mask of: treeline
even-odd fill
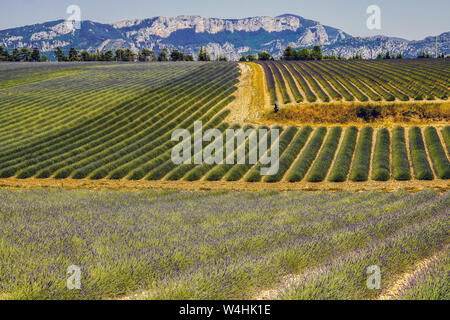
[[[144,48],[137,53],[128,48],[126,49],[118,49],[113,52],[110,50],[103,52],[98,51],[91,53],[86,50],[81,51],[71,47],[66,55],[60,47],[56,47],[54,53],[58,62],[97,61],[113,61],[132,62],[136,61],[145,62],[186,61],[194,61],[194,56],[175,49],[170,52],[167,48],[162,49],[158,56],[154,51]],[[45,62],[49,60],[47,56],[41,55],[39,50],[36,46],[32,51],[29,48],[13,49],[12,53],[0,46],[0,61],[23,62]],[[211,57],[207,50],[201,47],[197,56],[197,61],[212,61]],[[219,56],[215,61],[229,61],[225,56]]]
[[[262,52],[257,54],[257,57],[256,57],[252,54],[250,54],[246,56],[242,56],[240,59],[241,62],[246,62],[246,61],[250,62],[255,61],[272,61],[276,60],[268,53],[266,52]]]
[[[310,50],[306,48],[303,48],[299,50],[294,50],[292,47],[288,46],[283,52],[283,56],[282,54],[281,60],[322,60],[323,58],[323,54],[321,49],[320,46],[315,46]]]
[[[430,59],[435,57],[427,52],[423,52],[421,53],[416,57],[419,59]],[[441,59],[445,58],[444,54],[442,53],[438,55],[438,58],[442,58]],[[448,56],[446,57],[449,58],[450,56],[450,55]]]
[[[381,53],[378,54],[377,57],[378,60],[383,59],[387,60],[392,59],[403,59],[403,57],[402,53],[400,53],[397,55],[391,55],[389,51],[388,50],[385,54]]]
[[[0,61],[21,62],[45,62],[49,60],[47,56],[41,55],[39,49],[36,47],[31,50],[28,48],[20,48],[22,49],[15,48],[13,49],[11,55],[8,50],[0,46]]]
[[[280,60],[320,60],[324,59],[321,48],[318,46],[313,47],[310,51],[309,49],[305,48],[299,50],[295,50],[289,46],[283,51],[283,55],[280,58]],[[266,52],[262,52],[257,54],[256,58],[252,53],[246,56],[242,56],[239,61],[243,62],[247,61],[249,62],[258,60],[259,61],[273,61],[276,59]]]
[[[186,61],[194,61],[194,56],[175,49],[170,52],[167,48],[163,48],[157,55],[154,51],[144,48],[137,53],[128,48],[102,52],[98,50],[92,54],[86,50],[81,51],[71,47],[66,55],[61,48],[57,47],[54,52],[54,54],[59,62],[92,61],[113,61],[132,62],[136,61],[145,62]],[[363,60],[362,54],[356,54],[349,58],[345,58],[340,55],[323,55],[320,46],[315,46],[311,49],[304,48],[296,50],[289,46],[284,50],[280,59],[285,61],[294,60]],[[23,62],[47,62],[49,59],[46,55],[42,55],[36,46],[31,50],[28,48],[14,48],[11,53],[0,45],[0,61]],[[273,61],[276,59],[269,53],[265,52],[261,52],[256,55],[250,54],[241,57],[239,61],[243,62],[262,61]],[[212,61],[211,57],[207,50],[201,47],[197,55],[197,61]],[[403,59],[403,54],[393,55],[388,51],[385,53],[379,53],[376,59]],[[423,52],[416,57],[422,59],[429,59],[434,57],[427,52]],[[219,56],[215,61],[228,61],[227,57],[223,56]],[[444,54],[440,53],[437,58],[445,58]]]
[[[145,62],[156,62],[179,61],[194,61],[194,56],[175,49],[170,52],[167,48],[163,48],[158,55],[153,51],[145,48],[141,49],[137,54],[130,49],[118,49],[113,52],[110,50],[105,52],[101,52],[98,50],[92,54],[85,50],[80,52],[74,48],[70,48],[68,55],[64,54],[60,47],[55,49],[55,54],[59,62],[72,61],[113,61],[132,62],[136,61]],[[202,47],[201,47],[197,56],[197,61],[211,61],[211,58],[208,52]],[[227,61],[227,57],[219,57],[216,61]]]
[[[324,55],[320,46],[314,46],[312,49],[304,48],[297,50],[293,49],[293,48],[289,46],[284,49],[282,56],[278,59],[283,61],[318,60],[363,60],[362,55],[357,54],[347,59],[343,57],[339,54],[338,56],[334,55]],[[240,61],[244,62],[247,61],[249,62],[259,60],[259,61],[270,60],[276,60],[268,52],[257,53],[257,57],[251,54],[241,57]]]

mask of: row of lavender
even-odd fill
[[[259,62],[265,72],[268,88],[272,103],[278,102],[286,104],[290,103],[344,101],[408,101],[433,100],[438,99],[445,100],[449,97],[450,77],[450,62],[446,60],[438,61],[410,60],[406,61],[341,61],[299,62]]]
[[[417,263],[441,250],[448,242],[450,195],[428,190],[413,194],[402,191],[391,193],[368,192],[362,193],[312,193],[172,192],[150,191],[141,192],[85,191],[48,190],[0,191],[0,299],[79,299],[119,297],[139,293],[137,297],[152,299],[234,299],[258,297],[265,289],[275,289],[276,298],[339,299],[354,299],[375,298],[391,287],[400,274],[410,270]],[[71,264],[81,269],[81,290],[70,290],[66,287],[67,269]],[[431,270],[427,291],[432,292],[434,298],[449,298],[440,280],[432,275],[440,270]],[[381,271],[381,290],[367,287],[368,266],[378,266]],[[286,288],[284,279],[293,279],[292,285]]]

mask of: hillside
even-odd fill
[[[365,58],[375,59],[379,53],[384,53],[388,51],[392,54],[397,55],[401,53],[406,57],[414,58],[425,51],[434,55],[436,48],[436,40],[437,38],[438,51],[446,56],[450,54],[450,32],[440,34],[436,37],[432,36],[419,41],[410,41],[403,39],[394,38],[382,36],[368,37],[354,37],[345,39],[335,44],[331,44],[324,47],[324,53],[328,55],[341,55],[344,57],[350,57],[360,53]]]
[[[408,181],[429,181],[444,186],[450,177],[449,151],[450,127],[445,120],[436,125],[398,126],[381,127],[364,123],[358,126],[336,125],[328,127],[320,125],[279,126],[276,121],[267,126],[226,120],[234,110],[236,90],[241,90],[239,65],[235,63],[185,63],[112,64],[78,63],[37,65],[6,63],[0,66],[0,77],[2,84],[0,91],[0,178],[79,179],[97,180],[192,181],[263,183],[322,183],[325,188],[327,182]],[[391,74],[382,62],[348,62],[339,65],[340,71],[330,64],[310,62],[284,67],[279,63],[262,64],[266,71],[267,85],[271,91],[283,93],[287,99],[295,92],[306,99],[319,96],[321,104],[355,97],[363,103],[362,97],[376,97],[394,102],[398,100],[409,100],[405,93],[416,99],[447,99],[449,63],[445,60],[434,62],[392,62],[391,68],[397,68],[397,78],[382,84],[369,77],[358,76],[360,71],[370,67],[373,74],[388,80]],[[171,153],[178,143],[170,139],[175,129],[188,129],[188,136],[194,133],[195,121],[202,121],[204,130],[215,128],[223,133],[227,129],[267,129],[266,138],[270,147],[279,144],[279,169],[275,175],[263,176],[263,164],[247,162],[239,165],[235,159],[239,150],[244,151],[247,160],[256,148],[250,146],[250,138],[235,143],[231,154],[221,154],[222,163],[198,163],[191,159],[211,148],[212,143],[193,140],[191,145],[196,152],[188,158],[189,163],[175,164]],[[424,77],[424,82],[418,84],[415,77]],[[239,104],[243,101],[237,100],[238,108],[250,108]],[[279,138],[273,135],[275,131],[279,131]],[[333,82],[330,73],[337,75]],[[339,74],[350,76],[347,80]],[[282,108],[280,116],[288,109]],[[234,160],[225,163],[224,158]]]

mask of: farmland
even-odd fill
[[[351,102],[366,102],[421,101],[446,100],[449,98],[450,76],[450,61],[446,60],[436,61],[422,61],[418,60],[404,61],[336,61],[304,62],[259,62],[264,71],[272,105],[276,102],[284,104],[308,102],[312,103],[316,102],[323,103],[336,101]]]
[[[240,69],[236,63],[162,63],[158,64],[112,64],[50,65],[41,72],[29,72],[36,69],[3,66],[0,76],[5,80],[12,74],[0,90],[0,178],[77,179],[105,180],[188,181],[268,183],[337,182],[436,180],[447,180],[450,176],[449,149],[450,126],[444,124],[408,126],[402,125],[381,127],[369,124],[357,127],[344,125],[326,126],[315,125],[285,126],[234,123],[226,121],[232,111],[227,107],[234,103]],[[176,128],[185,128],[193,133],[194,121],[202,121],[205,130],[215,128],[223,132],[227,129],[280,129],[280,170],[275,176],[260,175],[260,164],[192,164],[175,165],[171,160],[171,152],[176,143],[169,138]],[[356,92],[349,84],[360,79],[359,88],[364,92],[363,77],[355,78],[358,73],[342,72],[350,68],[365,70],[369,64],[379,73],[387,68],[385,63],[372,62],[338,63],[261,63],[266,72],[275,72],[265,80],[278,82],[271,92],[281,92],[288,98],[288,86],[303,83],[296,90],[290,89],[300,102],[304,92],[318,96],[326,94],[332,100],[338,99],[336,92]],[[430,81],[422,83],[420,89],[412,80],[408,87],[411,92],[427,92],[424,96],[440,99],[446,98],[448,84],[447,69],[438,69],[448,62],[439,62],[435,65],[413,62],[400,62],[395,68],[414,70]],[[349,86],[347,91],[336,83],[323,84],[338,79]],[[248,139],[244,144],[235,148],[243,148],[249,159]],[[380,85],[378,90],[393,90],[393,85]],[[342,70],[335,79],[332,70]],[[313,89],[329,88],[320,94]],[[386,71],[386,78],[392,73]],[[205,141],[201,147],[207,148]]]
[[[229,62],[0,64],[0,299],[386,299],[449,299],[448,278],[450,145],[449,104],[450,61],[444,60],[285,62],[287,61],[240,63]],[[240,140],[233,135],[233,152],[219,151],[221,164],[191,161],[213,147],[211,140],[195,140],[197,122],[202,121],[202,130],[217,129],[223,136],[226,130],[261,130],[268,143],[263,156],[279,153],[277,174],[262,175],[263,163],[248,161],[262,143],[251,144],[251,134]],[[186,129],[192,152],[188,161],[176,165],[171,154],[178,143],[170,138],[177,129]],[[66,290],[67,266],[81,267],[81,290]],[[380,266],[382,288],[374,290],[367,287],[367,267]],[[275,101],[281,106],[277,115],[272,111]],[[247,160],[238,164],[239,153]]]
[[[383,193],[375,191],[359,193],[246,192],[122,191],[66,191],[59,189],[40,190],[0,190],[0,275],[0,299],[101,299],[116,298],[139,299],[245,299],[252,298],[299,299],[376,299],[390,290],[404,273],[413,271],[415,264],[439,254],[428,269],[416,274],[415,280],[420,286],[407,286],[393,298],[418,295],[417,289],[421,288],[422,297],[448,299],[448,282],[443,277],[448,242],[450,194],[427,190],[412,194],[402,191]],[[377,264],[382,270],[381,290],[369,290],[366,285],[366,267]],[[66,289],[66,270],[69,265],[81,266],[81,290]]]

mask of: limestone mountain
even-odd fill
[[[405,56],[415,56],[418,51],[434,52],[433,45],[433,38],[428,38],[422,41],[412,41],[383,37],[361,38],[352,36],[339,29],[324,25],[316,21],[306,19],[296,15],[287,14],[275,17],[252,17],[240,19],[230,19],[208,18],[197,16],[157,17],[138,20],[127,20],[110,24],[105,24],[89,21],[82,21],[79,30],[72,23],[61,20],[4,30],[0,31],[0,45],[10,50],[16,47],[37,47],[43,52],[51,56],[55,48],[61,46],[66,52],[71,46],[81,50],[96,51],[115,50],[119,48],[130,48],[135,52],[144,47],[159,53],[163,48],[182,50],[187,54],[196,54],[201,46],[205,47],[212,57],[226,56],[233,61],[245,54],[266,51],[277,57],[280,56],[285,47],[289,45],[295,48],[308,47],[320,45],[326,53],[337,53],[347,57],[360,52],[366,57],[374,57],[377,53],[388,49],[394,53],[402,51]],[[439,46],[443,53],[449,54],[449,33],[439,36]]]

